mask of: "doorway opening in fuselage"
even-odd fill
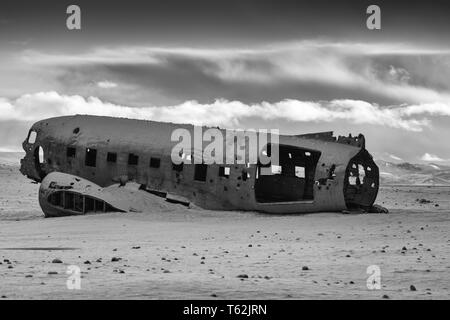
[[[281,202],[304,201],[309,201],[314,199],[314,193],[315,171],[321,152],[317,151],[288,145],[279,145],[279,165],[271,164],[264,165],[258,162],[255,185],[255,193],[256,201],[262,203]],[[266,152],[270,152],[270,145]]]

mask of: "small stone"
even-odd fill
[[[382,296],[383,299],[389,299],[389,296],[385,294],[385,295]]]
[[[90,266],[91,262],[88,260],[87,260],[83,263],[85,264],[89,264]]]
[[[303,266],[302,269],[304,271],[310,270],[308,266]]]
[[[168,270],[164,270],[163,273],[170,273],[170,271]]]
[[[417,291],[416,287],[414,285],[410,285],[410,290],[413,291]]]
[[[402,251],[406,251],[408,249],[405,247],[406,246],[402,247]]]
[[[34,277],[31,275],[27,275],[24,277],[29,278]]]
[[[217,297],[217,295],[216,294],[212,294],[209,296],[213,297]]]
[[[113,257],[111,260],[111,262],[117,262],[121,260],[121,258],[117,257]]]
[[[248,247],[252,247],[252,244],[249,244]]]
[[[52,263],[63,263],[62,260],[58,259],[54,259],[53,258]]]
[[[241,274],[236,277],[239,278],[244,279],[249,278],[247,274]]]
[[[54,271],[49,271],[48,274],[51,275],[55,275],[59,273],[55,271]]]

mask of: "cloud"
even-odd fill
[[[114,88],[118,86],[116,83],[108,81],[104,80],[106,81],[103,81],[97,82],[97,86],[101,88],[106,89]]]
[[[132,83],[148,90],[156,89],[170,96],[186,94],[179,100],[199,99],[211,92],[209,99],[220,97],[243,100],[245,95],[251,95],[246,101],[254,101],[264,94],[269,99],[281,99],[285,97],[300,97],[299,92],[303,88],[302,94],[311,93],[311,86],[316,92],[314,99],[334,99],[338,94],[342,99],[342,92],[348,93],[347,97],[366,100],[370,97],[376,97],[375,101],[384,101],[388,99],[396,103],[420,104],[440,102],[450,104],[450,85],[447,80],[450,76],[450,50],[438,48],[427,48],[404,44],[380,43],[340,43],[317,40],[306,40],[297,42],[281,43],[274,43],[264,46],[255,46],[248,48],[217,48],[213,49],[174,47],[112,47],[95,48],[76,55],[69,53],[52,53],[27,50],[21,54],[22,62],[46,68],[53,67],[67,72],[69,76],[61,77],[62,81],[72,78],[75,69],[81,83],[85,83],[83,76],[87,79],[98,73],[104,73],[106,77],[111,76],[120,84]],[[325,98],[324,88],[332,92]],[[199,90],[203,86],[206,92]]]
[[[420,159],[420,160],[430,162],[441,162],[446,161],[446,160],[439,157],[433,154],[425,153]]]
[[[427,112],[426,108],[414,108],[414,117],[409,117],[410,106],[385,107],[359,100],[304,101],[293,99],[285,99],[274,103],[264,102],[249,104],[238,101],[231,101],[223,99],[217,99],[211,103],[202,103],[192,100],[175,105],[167,106],[132,107],[110,103],[93,96],[87,98],[77,95],[62,95],[53,91],[22,95],[16,99],[0,98],[0,120],[6,121],[11,120],[34,121],[57,116],[77,114],[83,114],[100,115],[181,123],[188,123],[214,126],[219,125],[229,127],[238,126],[243,119],[254,118],[268,121],[281,120],[292,122],[323,122],[327,123],[340,120],[348,121],[353,124],[369,124],[383,126],[417,132],[430,125],[430,120],[419,116]]]
[[[391,154],[389,156],[390,158],[395,160],[398,161],[403,161],[403,159],[395,155]]]

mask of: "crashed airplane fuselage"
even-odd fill
[[[170,155],[177,142],[171,139],[172,132],[180,127],[193,132],[194,126],[159,122],[95,116],[75,115],[42,120],[33,125],[23,145],[26,155],[21,161],[21,173],[40,183],[51,173],[59,172],[81,178],[103,189],[116,184],[123,185],[131,181],[140,186],[140,190],[183,202],[192,203],[202,208],[218,210],[253,210],[271,213],[298,213],[355,209],[370,209],[376,198],[379,186],[379,170],[365,146],[364,136],[335,138],[331,132],[301,135],[278,135],[279,162],[275,173],[262,176],[261,171],[265,166],[260,163],[224,164],[174,164]],[[52,217],[60,213],[71,214],[64,210],[65,203],[48,192],[49,186],[63,190],[63,195],[72,193],[66,177],[59,181],[58,175],[53,175],[53,180],[41,185],[40,202],[44,212],[52,211]],[[118,208],[99,196],[80,189],[72,196],[79,199],[79,212],[86,213],[86,199],[97,199],[100,212],[110,208]],[[60,205],[55,207],[55,202],[60,201]],[[75,204],[69,203],[71,210]]]

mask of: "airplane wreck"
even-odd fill
[[[177,127],[192,131],[194,126],[160,122],[95,116],[76,115],[51,118],[37,122],[31,128],[23,145],[26,155],[21,161],[21,173],[40,184],[39,202],[46,217],[55,216],[117,211],[152,211],[150,201],[145,202],[145,197],[156,195],[168,201],[215,210],[250,210],[271,213],[301,213],[358,210],[369,212],[380,212],[380,208],[374,204],[379,188],[379,169],[366,149],[364,135],[334,137],[332,132],[326,132],[298,135],[281,135],[277,136],[278,166],[263,165],[259,160],[255,163],[227,164],[184,163],[173,164],[171,153],[176,143],[171,140],[171,134]],[[266,167],[275,168],[271,174],[261,174]],[[270,151],[273,146],[271,141],[264,149]],[[139,204],[137,210],[133,205]]]

